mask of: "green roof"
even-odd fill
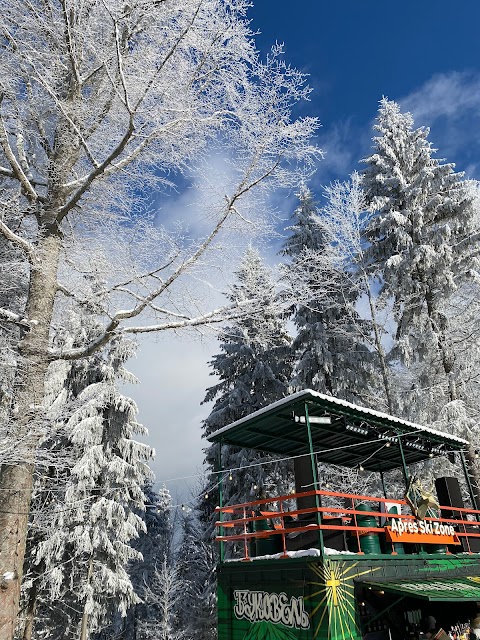
[[[453,451],[465,449],[468,445],[467,440],[389,415],[310,390],[304,390],[288,396],[217,431],[208,438],[210,442],[219,442],[283,456],[295,456],[309,453],[307,429],[305,422],[305,406],[311,419],[312,442],[319,461],[342,466],[355,467],[361,464],[365,469],[373,471],[386,471],[400,467],[402,463],[398,439],[401,437],[406,463],[410,464]],[[325,424],[318,424],[320,418]]]
[[[407,596],[429,601],[480,601],[480,577],[476,576],[465,577],[428,578],[423,577],[417,580],[396,578],[391,580],[377,581],[360,581],[359,583],[376,590]]]

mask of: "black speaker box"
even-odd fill
[[[441,506],[447,506],[464,508],[464,503],[462,498],[460,486],[457,478],[453,477],[440,477],[435,480],[435,483],[438,499]],[[480,552],[480,538],[469,536],[467,541],[466,536],[461,536],[460,539],[462,543],[463,550],[478,553]],[[448,509],[442,509],[441,514],[442,518],[462,519],[460,512]],[[476,527],[466,525],[466,529],[461,525],[457,525],[456,528],[459,533],[466,531],[472,533],[480,533],[480,529]]]
[[[460,486],[457,477],[440,477],[435,480],[435,486],[439,502],[441,506],[448,506],[464,508],[464,503],[462,498]],[[447,518],[453,518],[460,513],[458,512],[442,509],[442,517]]]

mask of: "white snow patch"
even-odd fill
[[[10,581],[15,579],[15,572],[8,571],[10,572],[5,572],[3,575],[3,580],[6,581]]]
[[[356,553],[354,552],[349,551],[345,550],[344,551],[328,548],[324,548],[324,554],[327,555],[356,555]]]
[[[319,548],[309,548],[309,549],[293,551],[287,551],[285,555],[289,558],[297,558],[309,556],[313,557],[317,557],[321,555]],[[286,557],[283,553],[277,553],[275,554],[251,557],[250,560],[254,561],[259,560],[281,559]],[[341,551],[329,548],[324,548],[324,555],[357,555],[353,552],[347,551]],[[233,559],[226,559],[225,562],[240,562],[245,560],[242,558],[237,558]]]

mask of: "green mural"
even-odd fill
[[[294,630],[290,629],[278,624],[263,621],[253,624],[251,627],[244,635],[243,640],[297,640],[297,635]]]
[[[371,589],[397,596],[409,596],[425,600],[452,601],[480,601],[480,555],[458,555],[430,554],[382,556],[378,555],[336,556],[325,558],[308,558],[256,561],[249,563],[224,563],[219,566],[219,640],[362,640],[360,625],[367,625],[371,621],[358,611],[357,598],[365,598],[365,592]]]

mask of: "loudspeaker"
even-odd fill
[[[315,486],[311,460],[309,456],[306,456],[294,459],[294,467],[295,489],[297,493],[311,492],[318,488]],[[310,509],[315,510],[317,504],[315,495],[297,498],[297,509]],[[315,514],[304,514],[306,518],[310,517]]]
[[[435,480],[435,484],[438,498],[441,506],[447,506],[464,508],[464,503],[462,497],[459,483],[457,478],[453,477],[442,477]],[[480,552],[480,538],[469,536],[467,541],[466,536],[460,536],[463,549],[465,552],[469,551],[477,553]],[[442,509],[441,514],[442,518],[463,519],[459,512],[454,510]],[[480,533],[479,529],[475,526],[469,525],[465,528],[461,525],[456,525],[456,528],[459,533],[466,531],[468,533]]]
[[[464,503],[462,497],[459,483],[457,477],[440,477],[435,480],[435,486],[440,505],[464,508]],[[455,516],[458,512],[442,509],[442,517],[447,518],[455,518]]]

